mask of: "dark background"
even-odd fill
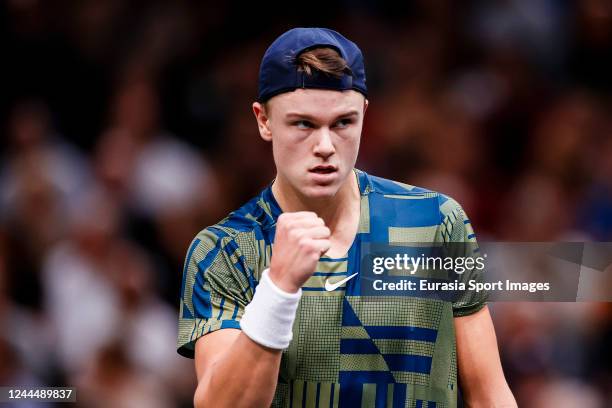
[[[393,5],[373,1],[311,2],[277,5],[267,2],[237,2],[84,0],[72,1],[7,0],[0,6],[2,57],[0,80],[0,329],[0,385],[71,385],[79,387],[80,406],[190,406],[195,383],[193,364],[174,353],[182,261],[191,238],[254,195],[275,176],[270,147],[259,138],[251,106],[256,94],[259,62],[267,46],[281,33],[294,26],[324,26],[335,29],[359,44],[366,58],[370,105],[366,118],[358,167],[377,175],[443,192],[458,200],[470,216],[480,240],[532,241],[575,240],[612,241],[612,3],[605,0],[408,1]],[[612,405],[612,308],[609,303],[499,303],[491,305],[506,375],[521,407],[603,407]]]

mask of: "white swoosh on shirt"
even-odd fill
[[[325,282],[325,290],[328,291],[332,291],[336,289],[352,278],[358,274],[356,273],[353,274],[335,283],[331,283],[328,278]]]

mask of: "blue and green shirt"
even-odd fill
[[[360,251],[364,242],[432,242],[475,242],[475,237],[469,220],[460,205],[448,196],[421,188],[369,175],[355,169],[361,195],[360,225],[355,240],[346,255],[340,258],[320,258],[315,273],[305,282],[294,326],[292,343],[283,353],[273,407],[454,407],[457,403],[457,372],[455,336],[453,318],[474,313],[486,304],[486,292],[469,292],[454,301],[401,296],[372,297],[360,295]],[[270,263],[277,219],[281,211],[269,186],[259,195],[218,223],[201,231],[191,243],[185,261],[181,291],[178,342],[178,353],[193,359],[195,341],[208,333],[225,328],[240,329],[239,322],[257,287],[262,272]],[[325,280],[333,276],[338,281],[355,273],[355,277],[333,291],[324,290]]]

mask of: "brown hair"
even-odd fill
[[[346,61],[341,57],[337,51],[331,48],[315,48],[302,53],[297,57],[296,62],[299,71],[304,71],[307,75],[312,75],[314,71],[319,71],[332,76],[339,78],[346,74],[352,74],[352,73]]]

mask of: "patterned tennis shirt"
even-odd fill
[[[361,296],[361,252],[364,243],[418,242],[422,243],[477,242],[470,222],[460,205],[450,197],[433,191],[377,177],[355,169],[361,195],[360,220],[358,232],[348,252],[341,258],[321,257],[314,274],[305,282],[293,330],[293,341],[283,353],[273,407],[453,407],[457,405],[457,377],[456,346],[453,318],[475,313],[486,304],[486,292],[467,292],[455,301],[403,296]],[[178,340],[177,345],[179,354],[193,359],[195,341],[208,333],[225,328],[240,329],[239,322],[256,289],[262,272],[270,263],[277,219],[282,211],[273,196],[270,186],[256,197],[218,223],[201,231],[191,243],[185,261],[181,291]],[[354,273],[355,277],[331,291],[325,289],[325,281],[338,282]]]

